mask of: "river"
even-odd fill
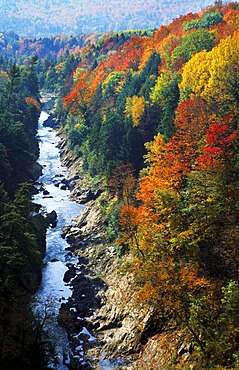
[[[66,271],[68,263],[77,263],[78,258],[67,251],[68,244],[61,236],[63,226],[74,224],[74,219],[84,207],[69,199],[69,190],[62,189],[61,180],[67,177],[67,168],[62,166],[60,158],[60,151],[57,146],[60,140],[56,131],[48,127],[44,127],[43,123],[48,117],[47,112],[41,112],[38,129],[39,145],[40,152],[38,161],[42,168],[42,175],[38,180],[40,191],[34,197],[34,202],[38,204],[42,205],[42,212],[49,213],[54,210],[57,214],[57,222],[56,227],[49,227],[47,231],[46,240],[46,254],[44,260],[41,285],[35,295],[36,303],[36,310],[42,319],[46,318],[46,327],[50,337],[51,342],[56,349],[56,356],[59,364],[54,363],[50,364],[53,369],[62,370],[68,369],[63,362],[63,354],[66,359],[68,350],[68,340],[66,330],[57,324],[57,317],[61,303],[71,296],[71,289],[64,283],[63,278]]]
[[[67,167],[62,166],[60,158],[60,152],[58,145],[61,140],[56,131],[49,127],[45,127],[43,124],[48,117],[47,113],[43,111],[40,116],[38,128],[39,148],[39,155],[38,162],[42,167],[42,174],[37,181],[38,185],[39,191],[34,197],[34,202],[41,205],[41,212],[46,214],[55,211],[57,215],[57,223],[55,227],[49,227],[46,236],[46,252],[42,274],[41,285],[34,297],[36,302],[34,305],[34,309],[37,315],[39,315],[49,336],[50,342],[55,349],[56,354],[56,358],[49,361],[49,369],[60,370],[68,370],[66,364],[70,361],[69,357],[70,349],[67,333],[64,327],[58,325],[57,319],[61,303],[66,301],[72,294],[70,285],[65,284],[63,280],[68,264],[73,265],[77,265],[78,261],[78,257],[69,252],[66,240],[62,238],[62,227],[69,225],[74,225],[74,219],[85,207],[69,199],[70,190],[62,188],[62,180],[68,177]],[[125,364],[124,359],[109,359],[105,358],[103,353],[98,365],[100,370],[112,370],[116,367]],[[84,354],[82,346],[78,346],[75,352],[79,354],[75,358],[79,358],[79,363],[84,364]],[[84,327],[81,333],[86,334],[89,341],[96,339]]]

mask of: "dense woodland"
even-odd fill
[[[108,216],[107,229],[109,241],[117,243],[119,256],[124,267],[133,274],[139,301],[154,307],[154,330],[161,332],[164,327],[176,325],[193,341],[193,354],[198,369],[235,369],[239,367],[239,274],[239,263],[238,248],[239,235],[238,180],[238,107],[239,6],[236,2],[223,6],[218,3],[197,14],[191,13],[176,19],[168,26],[162,26],[152,34],[139,36],[123,41],[123,34],[112,34],[85,48],[80,53],[81,61],[72,74],[72,86],[69,93],[63,97],[63,111],[59,109],[59,118],[67,134],[69,147],[83,158],[85,169],[93,176],[102,176],[111,196],[108,200],[102,198],[102,207]]]
[[[37,55],[39,59],[43,59],[52,60],[58,59],[63,56],[66,52],[70,52],[71,54],[75,54],[79,51],[81,47],[87,43],[88,38],[90,43],[90,35],[79,34],[74,36],[61,35],[48,37],[39,38],[33,37],[22,37],[12,31],[8,31],[6,32],[0,32],[0,56],[3,58],[7,58],[13,61],[16,61],[24,63],[26,58],[30,57],[33,55]]]
[[[35,71],[36,57],[32,57],[28,66],[20,66],[13,64],[8,71],[1,73],[0,94],[0,238],[0,369],[16,368],[21,366],[25,369],[43,369],[47,361],[41,347],[42,324],[33,316],[28,302],[40,281],[43,250],[40,247],[40,240],[46,229],[41,215],[34,216],[35,207],[31,200],[32,185],[40,173],[36,169],[36,160],[38,156],[38,145],[36,137],[38,118],[40,113],[39,90],[37,75]]]
[[[194,0],[193,3],[186,0],[177,1],[165,0],[139,0],[132,2],[125,0],[106,0],[102,1],[88,0],[28,0],[27,2],[24,0],[0,0],[0,31],[13,31],[23,36],[28,36],[43,37],[62,34],[71,34],[105,32],[109,32],[132,29],[141,29],[159,27],[160,25],[169,23],[172,19],[191,11],[195,12],[208,5],[211,4],[211,0]]]
[[[83,159],[83,170],[88,172],[92,178],[102,178],[109,197],[101,199],[102,211],[106,217],[105,229],[110,243],[115,243],[122,271],[132,272],[139,302],[152,307],[154,311],[154,331],[163,333],[168,328],[179,330],[193,342],[192,356],[197,369],[237,369],[239,365],[239,257],[238,252],[239,232],[239,192],[238,131],[239,90],[238,81],[239,39],[239,4],[235,2],[225,5],[217,2],[199,13],[189,13],[156,30],[116,32],[87,39],[83,47],[75,42],[73,47],[62,47],[46,60],[45,55],[31,57],[28,51],[10,56],[21,64],[11,64],[8,56],[2,54],[0,82],[0,172],[1,176],[0,229],[1,278],[0,339],[1,368],[9,368],[23,364],[25,369],[44,369],[46,359],[39,350],[40,328],[31,316],[25,303],[36,285],[41,262],[37,239],[39,225],[32,215],[32,204],[29,200],[30,188],[26,183],[33,179],[31,171],[37,156],[37,144],[35,138],[39,113],[39,89],[58,93],[59,97],[56,112],[58,123],[66,136],[69,149]],[[182,364],[173,364],[173,360],[168,369],[182,369]],[[14,352],[17,358],[9,357]],[[32,272],[33,260],[36,267]]]

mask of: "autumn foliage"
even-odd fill
[[[239,43],[238,32],[239,7],[237,2],[223,6],[220,1],[197,14],[189,14],[175,20],[152,34],[126,36],[116,35],[94,48],[95,60],[89,48],[84,50],[84,61],[75,72],[72,90],[63,100],[68,115],[65,130],[81,134],[84,126],[86,134],[79,149],[86,167],[92,175],[101,174],[106,180],[111,196],[116,196],[121,206],[119,217],[120,232],[117,242],[130,254],[125,257],[131,260],[129,268],[134,277],[137,295],[141,303],[152,306],[158,320],[172,328],[175,324],[186,330],[192,342],[197,369],[212,369],[218,366],[237,368],[239,349],[238,341],[239,323],[237,319],[239,266],[238,249],[239,238],[238,147],[238,115],[239,111],[238,70]],[[79,127],[75,125],[77,118],[81,120]],[[232,345],[224,350],[229,340]],[[138,182],[138,189],[136,193],[136,178]],[[80,71],[83,64],[85,71]]]

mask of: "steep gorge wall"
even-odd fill
[[[175,363],[181,370],[186,363],[192,369],[197,369],[193,364],[192,347],[189,335],[180,331],[176,323],[165,323],[155,319],[151,307],[147,306],[137,298],[132,275],[122,268],[130,257],[119,259],[115,246],[107,241],[104,231],[104,225],[106,221],[101,211],[100,197],[105,193],[101,183],[92,184],[82,171],[80,158],[75,158],[73,154],[68,151],[63,140],[61,147],[63,163],[68,166],[70,175],[69,184],[71,191],[71,197],[76,201],[85,204],[85,210],[76,218],[74,226],[65,228],[63,234],[70,245],[70,250],[78,255],[79,259],[78,267],[70,266],[65,276],[65,281],[71,284],[73,290],[72,297],[69,302],[62,305],[59,321],[67,327],[72,350],[71,369],[101,369],[105,363],[111,364],[112,368],[133,370],[138,369],[146,370],[153,369],[169,369],[170,364]],[[81,364],[76,350],[81,343],[84,353]],[[87,328],[88,332],[92,333],[93,337],[85,334],[83,328]],[[81,333],[84,332],[76,338],[75,333]]]

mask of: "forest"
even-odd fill
[[[154,28],[170,22],[174,18],[191,11],[197,12],[201,8],[211,4],[211,0],[196,0],[192,3],[185,0],[181,0],[180,2],[168,0],[138,0],[133,3],[126,0],[106,0],[102,1],[86,0],[79,1],[77,0],[28,0],[27,2],[23,0],[13,1],[15,0],[0,0],[0,31],[12,31],[23,36],[38,37],[50,37],[54,35],[68,35],[84,33],[90,34],[100,32],[113,32],[121,30]]]
[[[42,259],[44,252],[44,236],[47,228],[41,216],[36,214],[35,206],[31,200],[33,185],[40,173],[36,163],[38,155],[38,142],[36,136],[40,111],[41,107],[39,97],[39,85],[35,68],[37,61],[37,57],[31,57],[27,66],[12,64],[8,71],[1,71],[0,96],[0,189],[0,315],[0,365],[2,369],[8,369],[14,367],[22,366],[26,369],[42,369],[46,360],[41,349],[41,336],[42,332],[41,325],[31,311],[29,304],[32,295],[39,283],[41,277]]]
[[[116,246],[120,273],[131,273],[138,302],[153,309],[155,330],[161,333],[164,329],[179,331],[193,343],[192,353],[195,369],[239,369],[239,257],[238,252],[239,232],[239,165],[238,156],[239,64],[239,3],[235,2],[224,5],[219,1],[197,13],[188,13],[157,29],[115,32],[88,38],[79,37],[71,44],[61,36],[56,38],[60,47],[47,60],[46,55],[32,56],[27,47],[11,56],[2,55],[0,62],[0,170],[1,178],[0,225],[0,277],[1,281],[0,330],[0,364],[3,369],[22,366],[26,369],[46,369],[46,359],[41,351],[41,326],[32,316],[27,303],[39,280],[42,256],[38,241],[43,222],[34,216],[34,206],[30,200],[31,186],[34,181],[33,169],[38,153],[36,133],[40,107],[40,91],[57,92],[56,118],[61,132],[66,138],[68,149],[83,160],[83,170],[93,178],[101,178],[109,198],[102,200],[102,210],[107,220],[104,226],[108,241]],[[168,369],[188,369],[172,362]],[[39,48],[34,46],[34,54],[38,54]],[[15,359],[9,355],[14,352]]]
[[[238,243],[239,239],[238,176],[238,108],[239,5],[235,2],[223,6],[218,3],[196,14],[189,13],[176,19],[167,26],[163,26],[151,34],[133,37],[124,41],[123,34],[112,34],[83,49],[80,63],[73,71],[70,92],[64,96],[58,118],[67,134],[68,146],[84,159],[84,168],[92,177],[101,175],[109,192],[109,200],[105,210],[108,216],[106,230],[110,241],[116,243],[120,260],[134,276],[134,288],[137,292],[139,301],[153,308],[156,322],[155,326],[159,328],[175,323],[193,342],[195,362],[200,369],[236,369],[239,365],[239,318]]]

